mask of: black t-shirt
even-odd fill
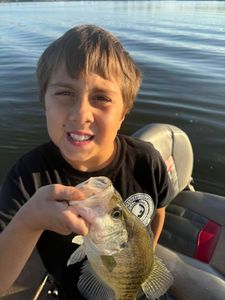
[[[110,178],[114,186],[121,195],[129,209],[141,218],[145,225],[149,223],[153,217],[155,208],[165,207],[169,202],[168,195],[169,184],[166,167],[161,157],[151,144],[134,138],[122,135],[118,135],[117,140],[117,153],[115,158],[112,163],[103,169],[95,172],[84,172],[76,170],[63,159],[58,148],[51,142],[42,145],[21,157],[6,177],[2,185],[0,193],[0,231],[4,228],[24,203],[29,200],[38,188],[44,185],[56,183],[75,186],[91,177],[98,176],[106,176]],[[79,293],[76,286],[79,276],[81,263],[67,267],[67,262],[70,256],[75,250],[77,246],[71,242],[74,235],[63,236],[59,234],[45,230],[41,236],[37,244],[37,248],[44,264],[48,272],[53,275],[59,290],[60,299],[72,300],[77,299],[83,299]]]

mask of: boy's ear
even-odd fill
[[[41,100],[41,105],[45,113],[46,111],[46,107],[45,100],[43,100],[42,102]]]
[[[126,114],[124,112],[121,117],[121,124],[123,122],[126,116]]]
[[[120,129],[123,122],[126,116],[126,113],[123,113],[121,116],[121,118],[118,130]]]
[[[45,103],[45,99],[46,98],[42,99],[39,94],[39,101],[41,106],[44,110],[45,111],[46,110]]]

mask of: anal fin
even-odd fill
[[[166,293],[166,292],[172,284],[173,282],[173,277],[171,273],[170,272],[159,258],[155,256],[154,259],[153,267],[148,277],[145,281],[141,286],[143,291],[148,299],[154,300]]]
[[[85,261],[81,269],[81,274],[77,285],[79,290],[83,296],[87,299],[109,300],[113,300],[115,296],[113,290],[104,283],[94,271],[89,262]]]

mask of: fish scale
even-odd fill
[[[101,263],[101,260],[95,260],[92,265],[99,276],[109,282],[111,287],[114,291],[116,296],[115,299],[124,299],[122,300],[135,299],[136,297],[136,293],[138,289],[145,280],[149,274],[151,269],[153,252],[150,247],[151,245],[151,241],[149,236],[145,228],[139,220],[137,221],[137,217],[133,215],[132,216],[128,210],[129,219],[127,217],[126,224],[130,231],[130,235],[128,232],[128,247],[124,249],[119,253],[114,255],[114,258],[116,262],[116,266],[110,274],[106,269]],[[143,257],[145,258],[143,261]]]
[[[172,283],[172,277],[170,273],[154,254],[152,241],[146,228],[138,218],[128,210],[118,192],[114,189],[110,180],[105,177],[95,177],[90,179],[81,186],[83,191],[88,188],[87,195],[88,199],[77,202],[77,212],[82,217],[87,220],[90,225],[88,235],[83,238],[83,243],[81,242],[82,238],[75,237],[73,241],[81,246],[70,256],[68,264],[77,263],[87,255],[88,262],[82,269],[78,283],[78,287],[81,293],[86,298],[91,300],[95,299],[102,300],[112,299],[117,300],[132,300],[136,299],[136,294],[141,288],[146,296],[150,299],[157,299],[160,295],[164,294]],[[94,192],[92,194],[92,185]]]

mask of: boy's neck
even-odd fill
[[[117,139],[115,139],[112,149],[111,153],[107,153],[107,155],[105,155],[105,153],[101,156],[105,157],[109,156],[108,157],[107,159],[101,160],[101,157],[96,158],[96,157],[90,159],[85,161],[86,162],[80,161],[71,161],[62,155],[65,160],[75,169],[78,171],[85,172],[93,172],[98,171],[106,167],[111,164],[111,163],[114,159],[116,155],[118,146],[117,145]]]

